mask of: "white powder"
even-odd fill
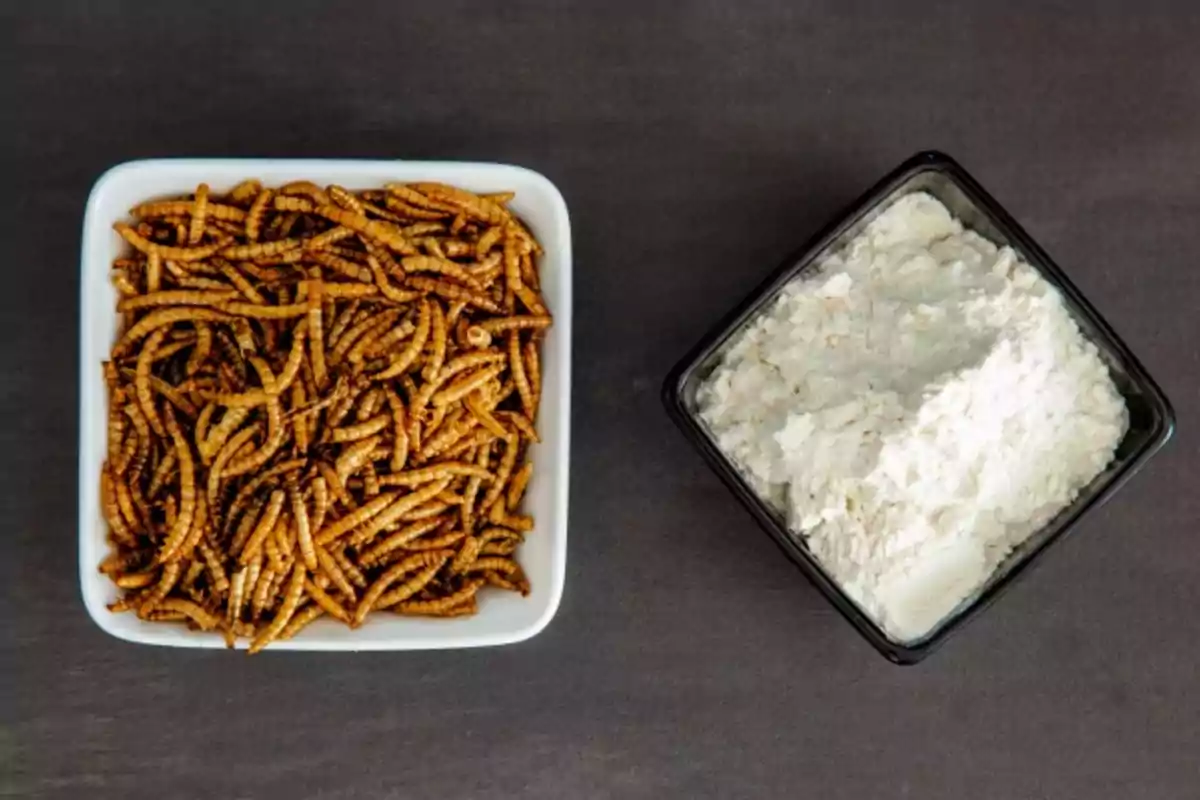
[[[900,198],[842,250],[818,264],[818,271],[788,285],[768,309],[737,336],[699,392],[700,417],[757,491],[786,514],[789,525],[852,598],[896,640],[920,638],[982,586],[1010,550],[1045,524],[1108,464],[1127,427],[1126,408],[1093,344],[1085,340],[1056,290],[1009,248],[1000,248],[960,224],[936,198],[918,192]]]

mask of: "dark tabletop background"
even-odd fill
[[[1200,780],[1200,455],[1195,430],[1200,390],[1200,13],[1196,3],[806,2],[469,3],[4,3],[4,160],[0,350],[3,633],[0,696],[0,791],[34,797],[543,798],[1185,798]],[[576,305],[570,544],[565,600],[555,621],[534,641],[501,649],[436,653],[240,655],[137,647],[106,637],[86,617],[76,583],[77,246],[86,191],[105,167],[130,158],[170,156],[346,156],[502,160],[539,169],[563,190],[574,221]],[[919,668],[896,668],[877,656],[793,569],[666,420],[657,396],[662,375],[711,323],[838,208],[910,153],[932,146],[956,155],[1056,258],[1138,354],[1176,404],[1181,430],[1165,451],[1011,594]]]

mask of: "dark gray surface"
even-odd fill
[[[6,173],[2,317],[3,652],[0,790],[36,797],[609,798],[1184,798],[1194,790],[1199,749],[1200,451],[1197,446],[1200,174],[1200,14],[1195,3],[1095,3],[1096,12],[1069,13],[1064,4],[945,3],[716,2],[558,8],[558,4],[335,3],[135,4],[4,4],[4,130]],[[547,631],[528,644],[487,651],[367,655],[239,655],[144,648],[108,639],[87,619],[76,589],[75,502],[77,252],[83,201],[92,180],[113,162],[154,155],[273,155],[496,159],[540,169],[562,188],[574,219],[576,256],[575,415],[569,569],[564,606]],[[939,146],[959,158],[1062,264],[1156,375],[1177,406],[1182,429],[1168,449],[1025,582],[926,664],[906,670],[884,663],[803,581],[667,422],[657,397],[661,376],[712,321],[845,202],[913,150]]]

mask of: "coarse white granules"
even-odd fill
[[[1127,427],[1127,409],[1095,347],[1083,337],[1056,290],[1009,248],[1000,248],[960,224],[939,201],[923,192],[899,198],[844,248],[819,264],[817,272],[795,281],[735,339],[697,394],[702,419],[757,492],[786,514],[790,526],[849,595],[897,641],[920,638],[983,585],[1010,550],[1045,524],[1109,463]]]

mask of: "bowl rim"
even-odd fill
[[[790,255],[701,337],[670,371],[663,382],[661,397],[669,417],[782,551],[839,612],[883,656],[894,664],[909,665],[922,661],[973,620],[1032,569],[1052,545],[1062,540],[1085,514],[1103,504],[1155,455],[1174,433],[1175,415],[1168,398],[1121,338],[1053,260],[1020,225],[959,163],[942,151],[926,150],[907,158],[839,212],[810,239]],[[1095,328],[1096,338],[1121,359],[1122,366],[1151,407],[1153,426],[1148,440],[1117,466],[1112,476],[1069,515],[1058,515],[1048,526],[1057,528],[983,590],[970,604],[954,613],[926,636],[910,644],[893,640],[839,586],[812,555],[794,537],[772,509],[753,490],[684,403],[684,392],[698,369],[789,281],[815,264],[817,258],[851,228],[909,181],[923,172],[939,172],[952,182],[1005,237],[1010,245],[1073,303],[1072,316],[1081,315]]]
[[[115,638],[134,643],[199,649],[227,647],[219,633],[193,631],[141,621],[135,626],[122,626],[91,588],[108,580],[96,569],[104,547],[103,535],[97,542],[96,512],[90,501],[96,497],[94,455],[85,438],[92,420],[102,413],[89,405],[89,356],[97,351],[89,343],[90,324],[98,315],[116,312],[88,299],[89,273],[109,265],[95,263],[95,236],[108,235],[111,222],[100,208],[105,193],[113,186],[147,175],[175,174],[205,180],[205,170],[239,170],[243,178],[274,171],[308,172],[349,170],[375,181],[420,179],[470,183],[473,176],[500,178],[506,175],[523,182],[527,196],[536,193],[550,210],[539,223],[554,230],[559,245],[553,252],[560,290],[547,300],[556,317],[552,335],[562,337],[553,366],[561,375],[557,394],[543,399],[557,404],[558,423],[554,438],[544,435],[543,444],[553,450],[557,468],[546,475],[554,522],[543,532],[549,541],[549,573],[538,576],[547,585],[548,595],[537,616],[521,624],[473,633],[457,632],[442,624],[439,637],[412,638],[412,634],[335,641],[323,636],[303,637],[275,643],[268,652],[307,651],[343,652],[454,649],[512,644],[534,637],[548,626],[560,607],[565,586],[569,503],[573,289],[573,254],[569,212],[561,191],[544,175],[526,167],[498,162],[353,158],[309,158],[171,157],[127,160],[107,168],[91,185],[85,206],[80,247],[78,431],[77,464],[77,510],[79,586],[86,612],[100,629]],[[419,625],[429,620],[404,620]]]

